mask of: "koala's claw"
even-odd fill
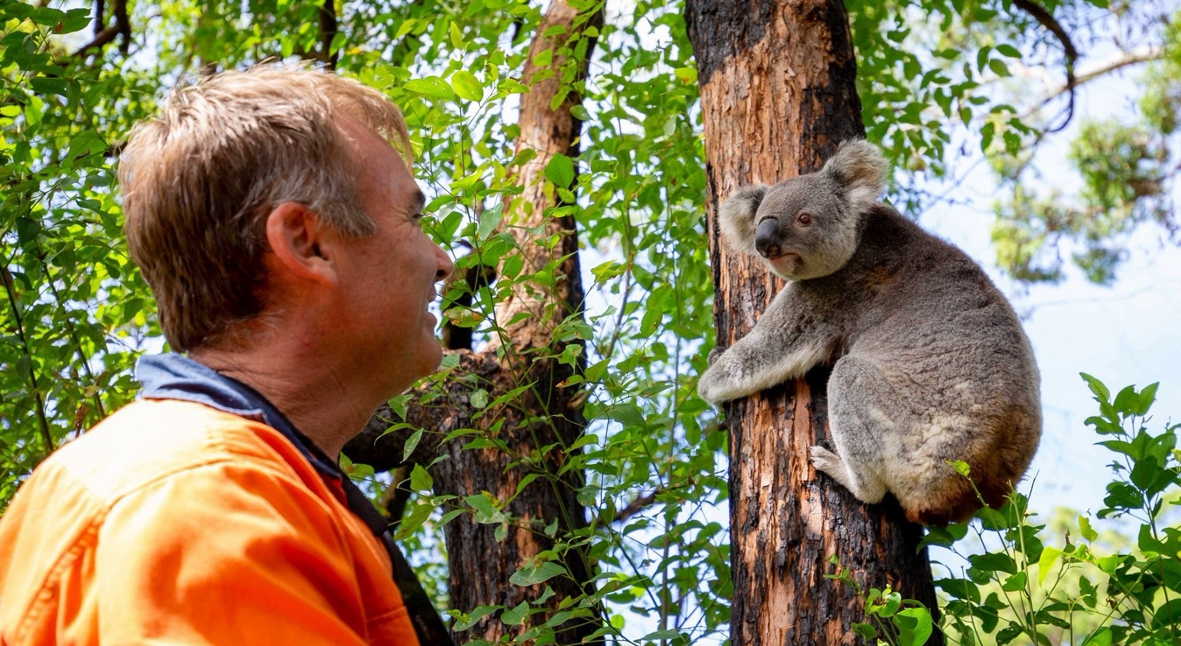
[[[711,350],[708,356],[708,364],[712,366],[716,361],[720,355],[724,353],[724,348],[716,347]]]
[[[811,446],[809,452],[811,457],[810,461],[813,467],[819,471],[832,475],[839,473],[843,474],[844,466],[840,457],[822,446]]]

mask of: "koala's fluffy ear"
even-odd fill
[[[827,161],[823,170],[836,180],[845,189],[847,198],[854,212],[863,212],[874,204],[884,188],[885,175],[889,166],[877,146],[862,139],[854,139],[843,142],[834,156]]]
[[[721,203],[719,210],[719,224],[722,235],[732,249],[746,253],[755,254],[755,215],[767,191],[767,186],[761,184],[742,188],[732,194]]]

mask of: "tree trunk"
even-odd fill
[[[576,548],[562,553],[557,561],[570,573],[528,586],[509,580],[519,569],[535,564],[539,553],[555,549],[556,540],[586,526],[586,511],[576,494],[583,483],[578,469],[554,478],[573,451],[565,449],[582,436],[586,423],[582,413],[583,392],[578,388],[560,385],[583,367],[581,352],[573,365],[552,359],[564,349],[554,342],[555,330],[570,317],[581,320],[584,294],[580,275],[576,224],[571,214],[555,216],[552,210],[560,205],[557,191],[545,189],[544,168],[558,152],[574,158],[581,122],[570,111],[582,99],[573,91],[553,110],[550,103],[560,90],[565,49],[573,35],[603,23],[601,9],[581,15],[562,0],[553,0],[536,32],[522,80],[531,90],[522,96],[516,153],[530,147],[537,155],[518,170],[517,183],[524,191],[505,200],[502,230],[513,234],[527,273],[544,271],[554,278],[552,286],[515,284],[510,297],[496,306],[496,320],[503,329],[481,353],[457,348],[461,363],[445,386],[446,399],[408,408],[408,422],[427,431],[411,459],[425,464],[441,453],[448,457],[431,466],[435,494],[457,496],[456,504],[487,491],[499,501],[512,500],[500,510],[510,518],[499,541],[495,535],[502,522],[479,524],[471,513],[458,516],[445,527],[451,607],[468,613],[478,606],[501,605],[507,609],[540,598],[548,586],[555,593],[539,607],[546,610],[514,626],[505,625],[496,612],[455,637],[458,644],[473,638],[496,641],[504,635],[537,639],[536,628],[550,617],[564,599],[590,592],[590,565]],[[375,442],[388,425],[389,409],[380,410],[368,429],[346,447],[345,453],[382,471],[401,462],[405,435],[393,434]],[[574,618],[555,630],[557,644],[578,644],[599,627],[597,608],[573,606]],[[477,409],[470,404],[475,389],[487,390],[487,402],[522,385],[530,387],[506,405]],[[463,448],[474,438],[471,434],[441,445],[438,439],[456,429],[478,429],[477,437],[493,438],[504,445]],[[534,63],[535,55],[552,48],[554,75]],[[596,41],[587,41],[575,79],[582,78]],[[518,486],[528,474],[540,475],[518,492]],[[467,276],[500,274],[479,267]],[[541,244],[556,233],[558,245]],[[463,334],[448,334],[460,346]]]
[[[863,588],[891,586],[903,595],[935,608],[935,598],[926,551],[915,553],[923,530],[906,522],[896,502],[867,506],[809,464],[808,448],[827,440],[826,383],[829,369],[816,369],[808,376],[725,406],[730,435],[730,506],[733,591],[731,625],[733,645],[804,645],[858,644],[850,622],[865,621],[861,601],[850,587],[823,576],[836,571],[828,559],[835,556]],[[847,15],[840,0],[687,0],[686,20],[698,67],[708,173],[708,228],[715,283],[718,346],[728,346],[752,330],[757,317],[784,284],[753,260],[727,250],[719,241],[716,217],[718,202],[739,187],[758,182],[769,184],[819,169],[842,140],[865,136],[855,84],[856,68]]]

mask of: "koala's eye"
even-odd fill
[[[802,212],[797,215],[796,220],[798,224],[806,226],[810,224],[812,220],[812,215],[807,212]]]

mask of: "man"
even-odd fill
[[[382,520],[335,465],[342,445],[361,429],[376,407],[437,367],[442,357],[428,306],[453,264],[419,227],[424,198],[409,170],[410,145],[400,113],[381,93],[328,73],[267,64],[246,72],[220,74],[172,93],[158,118],[135,129],[126,147],[120,167],[129,249],[158,299],[161,327],[175,353],[143,358],[137,367],[141,397],[47,459],[25,483],[0,523],[0,644],[417,644],[416,626],[390,571],[400,554],[382,543]]]

